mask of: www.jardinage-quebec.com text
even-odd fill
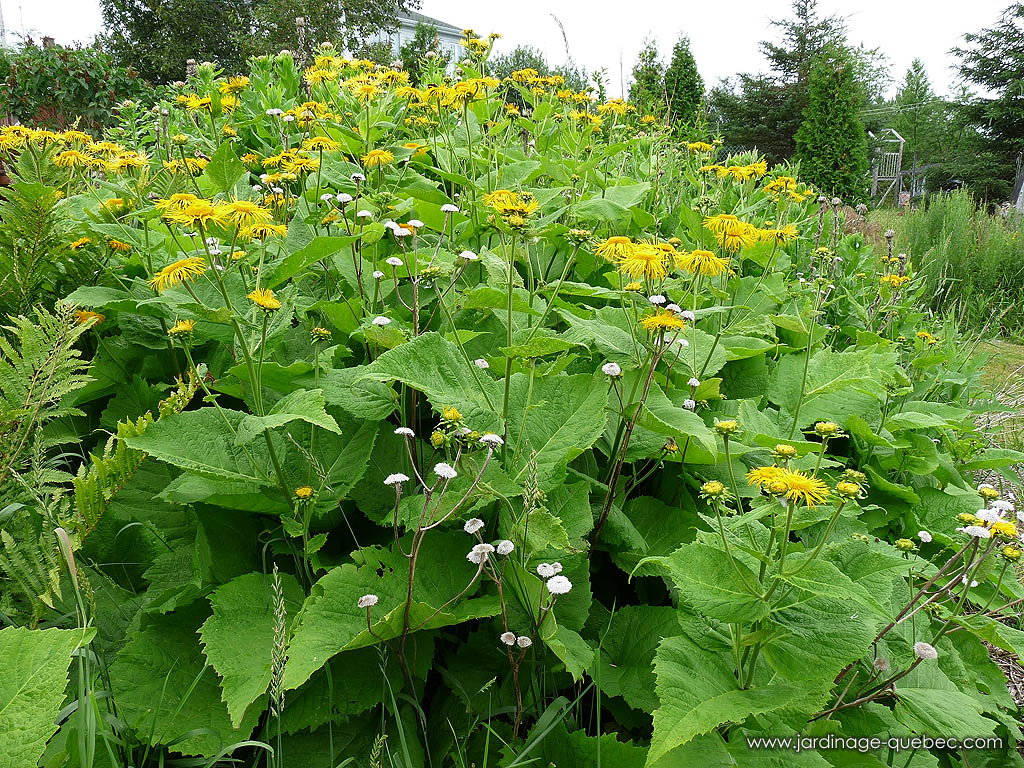
[[[978,749],[999,749],[1003,747],[1003,739],[998,737],[975,737],[957,738],[933,737],[929,735],[889,737],[844,737],[831,734],[817,737],[799,735],[780,737],[746,737],[748,749],[786,750],[796,752],[843,749],[861,752],[869,752],[884,749],[899,751],[929,749],[971,750]]]

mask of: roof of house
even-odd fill
[[[439,32],[444,32],[456,35],[461,35],[462,29],[446,22],[437,19],[414,11],[401,11],[398,15],[399,21],[407,20],[413,23],[422,23],[431,25],[437,28]]]

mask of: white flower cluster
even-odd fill
[[[518,645],[518,647],[525,649],[532,645],[532,640],[526,636],[516,636],[515,633],[509,631],[501,634],[500,637],[501,642],[507,646],[512,647]]]
[[[357,604],[360,609],[365,609],[376,605],[380,598],[374,594],[367,594],[360,597]]]

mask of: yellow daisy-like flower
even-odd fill
[[[63,151],[55,156],[53,162],[57,167],[66,168],[73,168],[88,167],[93,159],[81,151],[71,149]]]
[[[206,270],[206,265],[203,259],[199,257],[187,257],[166,266],[157,272],[149,282],[150,286],[159,292],[163,292],[166,288],[173,287],[189,282],[202,275]]]
[[[706,229],[716,234],[720,234],[742,223],[735,215],[722,213],[714,216],[705,217],[703,222]]]
[[[391,165],[394,161],[394,154],[389,150],[374,149],[362,156],[361,160],[364,167],[369,168],[384,165]]]
[[[380,91],[376,85],[368,82],[363,82],[356,85],[352,88],[352,93],[360,103],[366,104],[376,98]]]
[[[749,247],[756,242],[756,229],[749,224],[742,222],[738,222],[737,224],[729,226],[722,231],[716,234],[716,239],[726,250],[733,251],[738,251],[744,248]]]
[[[309,137],[303,141],[303,148],[309,151],[335,151],[341,149],[341,144],[338,142],[325,136]]]
[[[704,250],[695,250],[690,252],[677,254],[675,262],[679,269],[695,274],[706,276],[717,276],[729,271],[729,258],[720,257],[710,251]]]
[[[698,153],[710,153],[714,151],[714,145],[701,141],[691,142],[686,145],[690,151]]]
[[[219,86],[221,94],[237,94],[246,88],[250,83],[250,79],[245,76],[233,76]]]
[[[760,239],[764,241],[771,242],[781,245],[794,241],[799,237],[799,231],[794,224],[787,224],[780,228],[768,229],[759,230]]]
[[[301,501],[306,501],[312,498],[314,494],[314,489],[309,486],[300,486],[293,491],[296,498]]]
[[[276,297],[272,289],[255,289],[246,296],[261,308],[268,311],[274,311],[280,309],[282,303]]]
[[[1017,534],[1017,527],[1013,522],[1005,520],[999,520],[991,524],[990,528],[992,533],[1009,538],[1014,538]]]
[[[618,261],[618,271],[634,279],[660,280],[667,276],[667,254],[661,249],[650,243],[637,243],[629,255]]]
[[[244,239],[254,239],[265,240],[270,237],[285,237],[287,234],[287,226],[283,224],[260,223],[256,223],[246,227],[239,232],[239,236]]]
[[[205,227],[213,224],[222,225],[227,219],[230,211],[224,203],[215,203],[202,199],[196,199],[189,202],[178,210],[169,210],[164,214],[165,218],[173,222],[193,228],[200,224]]]
[[[315,171],[319,166],[319,162],[315,159],[301,155],[292,155],[285,158],[282,162],[282,168],[287,172],[299,175]]]
[[[889,286],[895,289],[901,288],[910,281],[909,276],[892,274],[890,275],[886,275],[880,278],[880,284]]]
[[[629,237],[623,236],[612,236],[596,246],[595,251],[596,255],[600,256],[609,262],[617,262],[629,257],[635,249],[636,245]]]
[[[74,312],[74,317],[77,324],[83,325],[92,322],[96,324],[103,322],[106,319],[104,314],[86,310],[79,309]]]
[[[72,242],[68,247],[72,250],[77,250],[82,247],[92,242],[92,239],[88,237],[82,237]]]
[[[226,204],[228,220],[236,227],[245,227],[261,223],[267,223],[273,220],[273,215],[271,211],[251,201],[239,200]]]
[[[183,336],[193,332],[195,328],[195,321],[190,319],[183,320],[178,320],[168,331],[168,336],[175,337]]]
[[[112,238],[108,243],[111,249],[117,252],[124,253],[131,251],[132,246],[129,244]]]
[[[801,503],[806,506],[812,507],[827,500],[830,494],[830,489],[823,481],[809,476],[800,471],[776,466],[755,468],[747,474],[748,483],[768,490],[775,495],[785,497],[794,503]]]
[[[658,309],[655,313],[646,317],[641,321],[641,325],[648,331],[661,332],[672,330],[677,330],[682,331],[685,327],[685,322],[681,317],[670,311],[665,309]]]
[[[633,281],[635,282],[630,282],[623,286],[623,290],[633,292],[637,292],[643,290],[643,285],[641,282],[637,282]]]

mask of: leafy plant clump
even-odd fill
[[[488,75],[491,39],[468,31],[457,81],[425,57],[418,89],[403,71],[345,59],[327,45],[303,71],[288,53],[253,60],[249,75],[224,75],[207,64],[154,109],[146,126],[123,124],[110,136],[5,127],[0,148],[19,185],[10,205],[45,198],[55,225],[38,229],[90,267],[53,310],[12,318],[0,343],[0,434],[18,437],[0,469],[0,647],[35,684],[0,684],[0,746],[24,765],[212,765],[233,760],[276,766],[762,765],[774,755],[757,738],[883,739],[870,765],[1018,765],[1019,712],[988,649],[1021,653],[1019,539],[1009,477],[1024,453],[988,447],[974,419],[988,409],[969,344],[922,309],[922,288],[910,257],[872,251],[858,234],[843,235],[837,203],[755,156],[722,157],[714,141],[678,142],[670,127],[621,100],[604,101],[526,68],[501,81]],[[807,765],[848,765],[851,753],[821,744],[785,754]],[[914,736],[980,741],[900,748]],[[4,222],[4,241],[28,239],[24,227]]]

